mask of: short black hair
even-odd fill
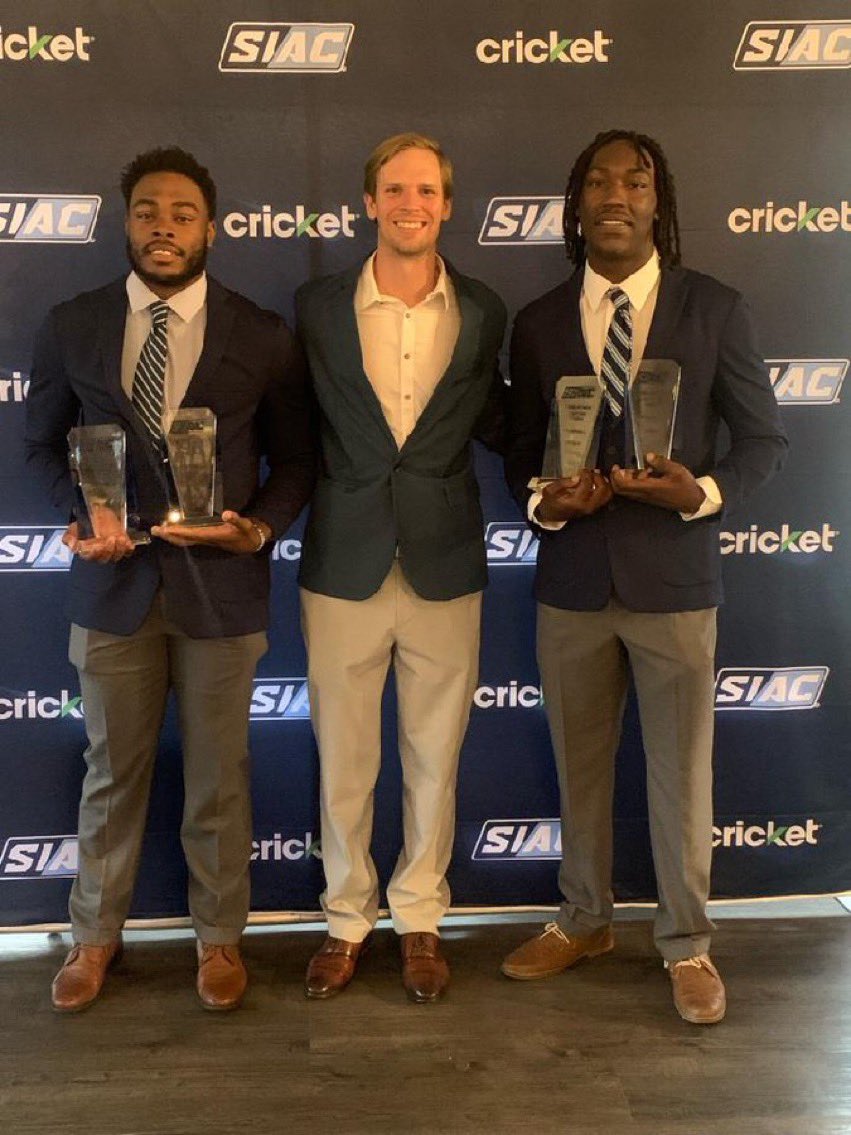
[[[644,134],[618,129],[614,129],[598,134],[576,159],[567,183],[563,216],[563,227],[567,256],[578,267],[585,261],[585,240],[580,231],[578,216],[579,201],[587,172],[596,153],[603,147],[615,141],[625,141],[632,144],[640,161],[644,164],[647,158],[652,160],[657,201],[657,215],[653,227],[654,243],[663,266],[670,267],[680,264],[681,255],[675,184],[666,158],[658,142]]]
[[[216,212],[216,187],[208,170],[198,162],[193,155],[179,147],[171,146],[162,148],[156,148],[139,154],[122,170],[120,184],[123,196],[128,209],[134,188],[140,179],[151,173],[168,172],[181,174],[194,182],[200,190],[206,203],[209,219],[214,220]]]

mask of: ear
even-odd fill
[[[207,226],[206,235],[206,244],[208,249],[210,249],[214,242],[216,234],[216,225],[214,221],[210,221]]]
[[[442,213],[442,221],[446,221],[449,220],[452,214],[452,199],[449,198],[445,200]]]
[[[364,193],[363,198],[367,216],[371,220],[376,220],[377,214],[375,201],[373,197],[367,193]]]

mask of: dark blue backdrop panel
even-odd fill
[[[144,0],[120,12],[108,1],[7,0],[0,30],[0,144],[6,158],[0,192],[0,566],[4,640],[0,676],[0,925],[64,921],[83,765],[84,709],[66,651],[64,522],[28,484],[21,443],[32,337],[50,305],[126,271],[119,170],[138,150],[175,141],[209,164],[219,187],[218,235],[210,269],[227,284],[290,317],[294,289],[307,277],[339,269],[365,255],[375,240],[360,199],[363,159],[378,139],[405,128],[436,134],[456,163],[456,201],[442,244],[445,255],[501,292],[511,312],[564,278],[567,268],[559,235],[561,198],[572,159],[598,130],[621,124],[659,137],[676,176],[686,262],[743,290],[751,306],[793,448],[783,474],[721,527],[726,587],[718,650],[714,892],[728,897],[845,890],[851,881],[851,756],[849,752],[847,411],[843,388],[849,365],[849,157],[843,139],[851,62],[848,6],[828,0],[815,19],[794,0],[759,6],[735,0],[718,9],[658,0],[563,4],[556,0],[378,5],[364,0],[315,0],[298,5],[260,0]],[[491,581],[486,597],[481,675],[461,764],[456,848],[450,876],[456,905],[554,903],[560,842],[556,785],[534,654],[534,539],[505,490],[499,460],[478,453]],[[254,907],[258,910],[316,910],[322,882],[318,821],[318,764],[309,718],[296,586],[301,523],[275,547],[271,648],[259,666],[250,730],[254,771]],[[164,731],[134,912],[144,917],[184,914],[185,874],[177,835],[182,801],[179,739],[171,713]],[[631,700],[624,725],[615,802],[615,893],[624,900],[653,898],[640,724]],[[377,791],[374,848],[385,880],[400,844],[400,783],[391,679],[384,706],[384,767]]]

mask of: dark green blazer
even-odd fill
[[[322,472],[311,505],[303,547],[299,583],[308,590],[345,599],[363,600],[378,591],[397,554],[406,577],[418,594],[431,600],[446,600],[483,589],[487,578],[479,492],[473,469],[471,438],[477,438],[495,450],[502,451],[504,388],[497,360],[507,318],[503,302],[481,282],[460,275],[447,264],[460,306],[461,328],[452,359],[410,436],[399,450],[364,369],[353,300],[362,266],[303,285],[296,294],[297,330],[307,355],[320,413]]]

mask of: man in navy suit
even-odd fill
[[[712,815],[711,778],[716,609],[721,597],[718,535],[720,516],[741,503],[781,465],[787,446],[773,393],[741,296],[712,278],[681,268],[674,184],[661,147],[647,136],[616,130],[598,135],[576,161],[565,193],[564,228],[568,254],[577,268],[571,278],[519,312],[513,331],[507,474],[513,493],[541,534],[536,581],[539,666],[560,783],[563,849],[559,883],[563,898],[557,919],[507,957],[502,972],[518,980],[544,977],[612,949],[612,799],[615,761],[630,669],[637,693],[647,763],[650,828],[659,897],[654,936],[672,981],[674,1003],[681,1016],[694,1023],[718,1022],[725,1013],[725,988],[708,954],[711,926],[705,910],[709,892]],[[594,467],[530,493],[528,483],[540,474],[550,405],[560,376],[599,374],[604,393],[599,450]],[[642,471],[633,468],[627,389],[642,358],[675,360],[682,372],[671,458],[651,452]],[[730,431],[730,448],[716,460],[716,436],[721,420]]]
[[[130,275],[53,308],[37,339],[28,404],[27,454],[30,467],[63,515],[76,516],[65,438],[71,426],[117,424],[126,433],[128,506],[155,537],[148,546],[134,546],[123,530],[86,537],[73,518],[64,539],[74,554],[70,575],[71,659],[79,673],[89,742],[79,819],[79,870],[69,898],[74,946],[53,984],[53,1005],[59,1012],[84,1010],[99,995],[107,969],[121,954],[121,930],[130,906],[145,825],[151,777],[169,688],[176,693],[182,733],[185,799],[181,836],[189,872],[189,907],[198,940],[197,990],[204,1008],[223,1010],[238,1006],[247,982],[238,944],[248,914],[251,825],[247,736],[254,667],[266,648],[270,548],[306,504],[314,478],[309,392],[302,356],[282,320],[207,277],[204,264],[215,234],[216,189],[208,172],[187,152],[173,148],[142,153],[122,172]],[[218,468],[222,481],[223,523],[206,528],[162,524],[172,500],[165,471],[163,437],[179,407],[209,407],[216,416]],[[268,477],[260,483],[260,456],[268,461]]]
[[[379,143],[365,166],[364,197],[367,215],[377,223],[377,252],[343,274],[308,283],[297,294],[298,331],[305,345],[320,410],[323,467],[306,530],[300,574],[312,717],[320,751],[322,840],[329,936],[308,967],[306,990],[311,998],[331,997],[348,985],[379,911],[378,879],[370,853],[374,788],[381,761],[381,700],[389,665],[394,665],[399,711],[399,746],[404,784],[404,844],[386,892],[394,926],[400,936],[405,990],[414,1001],[432,1001],[445,990],[450,974],[439,944],[438,925],[450,899],[445,875],[453,844],[457,764],[477,681],[481,593],[487,579],[481,514],[472,463],[471,438],[501,447],[503,384],[495,362],[505,326],[505,306],[483,283],[462,276],[437,255],[438,235],[452,205],[452,165],[433,139],[405,133]]]

